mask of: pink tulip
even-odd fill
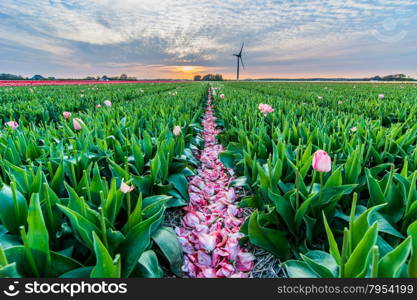
[[[349,130],[352,132],[355,132],[359,129],[356,127],[357,126],[353,127]]]
[[[274,109],[268,104],[260,104],[259,103],[258,108],[264,115],[265,116],[267,116],[268,113],[270,113],[274,112]]]
[[[378,97],[380,99],[384,99],[385,97],[385,95],[383,94],[379,94]]]
[[[76,131],[78,131],[82,129],[82,125],[84,125],[83,121],[79,118],[74,118],[73,121],[73,126]]]
[[[313,169],[319,172],[329,172],[331,169],[331,159],[329,155],[323,150],[319,150],[315,152],[313,156],[312,165]]]
[[[120,188],[121,192],[125,194],[129,193],[134,190],[134,186],[133,185],[131,186],[127,185],[122,179],[122,182]]]
[[[64,118],[67,119],[69,119],[71,116],[72,115],[71,112],[64,111],[63,113],[62,113]]]
[[[219,96],[222,100],[223,98],[224,100],[225,96],[224,94],[220,94]]]
[[[9,121],[5,123],[7,124],[6,125],[10,128],[14,130],[16,130],[19,126],[19,124],[15,121]]]
[[[105,100],[104,102],[105,106],[110,107],[112,106],[112,104],[110,100]]]
[[[174,136],[179,136],[181,133],[181,127],[177,125],[177,126],[174,127],[173,132]]]

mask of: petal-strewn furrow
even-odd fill
[[[213,113],[212,96],[212,91],[210,88],[205,115],[202,122],[204,129],[201,135],[205,142],[205,147],[197,156],[201,163],[196,175],[189,179],[190,204],[185,209],[186,213],[182,220],[182,226],[175,229],[182,246],[185,257],[183,270],[189,277],[206,278],[241,278],[248,277],[248,272],[252,269],[255,259],[253,255],[239,246],[239,240],[242,236],[239,232],[240,227],[244,221],[242,211],[234,204],[237,199],[236,191],[228,185],[232,179],[228,171],[219,159],[219,154],[225,149],[217,142],[216,135],[220,132],[215,123],[216,119]]]

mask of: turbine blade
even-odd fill
[[[242,57],[241,56],[239,57],[243,68],[244,70],[245,68]]]
[[[244,43],[243,41],[239,55],[241,55],[243,50],[244,44]]]

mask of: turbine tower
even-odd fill
[[[242,43],[241,49],[239,53],[238,54],[234,54],[232,55],[237,57],[237,80],[239,80],[240,63],[241,63],[243,68],[244,68],[244,66],[242,58],[242,53],[244,45],[244,43]]]

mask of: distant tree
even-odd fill
[[[42,76],[38,74],[34,75],[31,79],[32,80],[44,80],[46,79]]]
[[[128,76],[127,75],[123,73],[123,74],[120,75],[119,79],[122,80],[127,80]]]
[[[195,75],[194,77],[194,81],[201,81],[202,77],[201,75]]]
[[[377,76],[370,78],[370,80],[381,81],[408,81],[413,80],[412,78],[408,77],[404,74],[395,74],[393,75],[389,75],[381,77],[382,76]]]
[[[56,80],[56,78],[52,76],[50,76],[46,79],[49,80]]]
[[[223,78],[221,74],[217,74],[214,76],[214,80],[217,81],[223,81]]]
[[[223,79],[222,75],[220,74],[206,74],[208,75],[204,75],[202,79],[204,81],[222,81]]]
[[[26,79],[22,77],[23,76],[10,74],[5,73],[1,73],[0,76],[0,80],[22,80]]]
[[[204,75],[202,79],[203,81],[207,81],[211,80],[211,74],[207,74],[205,75]]]

